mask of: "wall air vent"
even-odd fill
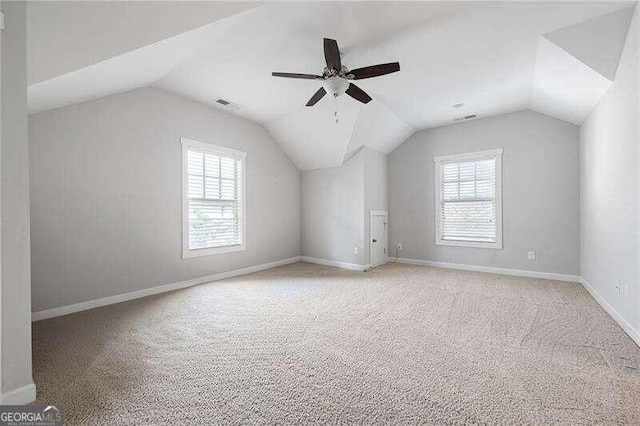
[[[215,102],[225,106],[230,104],[231,103],[223,99],[217,99]]]
[[[475,114],[465,116],[456,118],[452,121],[457,122],[471,120],[477,118],[477,115]]]

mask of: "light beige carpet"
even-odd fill
[[[389,264],[365,274],[301,263],[41,322],[34,323],[34,365],[39,403],[63,404],[68,423],[132,424],[205,423],[530,423],[640,423],[640,350],[579,284]]]

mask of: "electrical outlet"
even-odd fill
[[[358,247],[356,246],[354,246],[353,250],[353,254],[356,255],[358,255]]]
[[[400,250],[404,249],[403,248],[403,244],[402,243],[398,243],[397,245],[397,249]]]
[[[619,277],[616,277],[616,289],[619,294],[624,298],[627,299],[629,295],[629,287],[627,283],[622,283]]]
[[[528,254],[528,260],[530,260],[532,261],[536,259],[536,255],[535,251],[529,251]]]

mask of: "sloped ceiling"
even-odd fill
[[[584,120],[610,86],[612,82],[567,52],[545,38],[541,36],[538,46],[538,53],[531,97],[531,108],[536,111],[559,118],[578,125]]]
[[[336,166],[341,164],[361,107],[343,96],[329,102],[320,102],[313,108],[300,109],[275,120],[265,123],[265,127],[270,134],[282,147],[289,157],[300,170],[305,170]],[[338,111],[338,123],[335,118],[335,107],[336,103]],[[321,127],[321,131],[309,131]]]
[[[223,36],[225,32],[242,15],[238,15],[185,32],[87,66],[29,86],[29,112],[34,113],[81,102],[154,84],[165,75],[192,57],[209,44]]]
[[[218,1],[214,2],[200,1],[28,1],[28,84],[30,85],[72,72],[165,39],[259,6],[263,2],[249,1]]]
[[[259,7],[248,3],[232,17],[219,15],[218,20],[73,71],[29,86],[30,110],[37,111],[150,84],[263,124],[300,170],[340,165],[346,156],[364,145],[388,154],[416,130],[449,124],[458,117],[476,113],[479,117],[531,108],[579,124],[611,83],[629,24],[632,2],[558,2],[269,2]],[[303,106],[320,85],[317,81],[273,78],[271,71],[321,73],[324,66],[322,37],[337,38],[343,55],[343,63],[352,68],[399,60],[401,72],[356,83],[375,99],[366,106],[344,95],[335,100],[327,96],[311,109]],[[219,106],[214,101],[220,97],[234,103],[233,108]],[[593,39],[583,43],[586,32]]]
[[[536,111],[551,115],[569,122],[580,125],[613,83],[633,13],[632,7],[620,10],[546,34],[539,39],[536,66],[531,95],[531,108]]]
[[[611,13],[546,34],[544,37],[564,50],[603,76],[610,80],[614,79],[632,17],[633,8],[627,8]]]

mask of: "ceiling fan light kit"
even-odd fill
[[[349,86],[349,81],[341,77],[334,76],[326,79],[323,86],[326,92],[330,94],[334,97],[337,97],[346,92]]]
[[[323,80],[323,86],[319,88],[307,103],[306,106],[313,106],[328,93],[333,97],[336,98],[344,93],[365,104],[373,100],[369,95],[357,86],[349,81],[375,77],[392,73],[399,71],[400,67],[398,62],[389,63],[376,65],[350,70],[341,63],[341,56],[336,40],[324,38],[323,42],[326,65],[322,75],[277,72],[273,72],[271,76],[290,78],[317,80]]]

